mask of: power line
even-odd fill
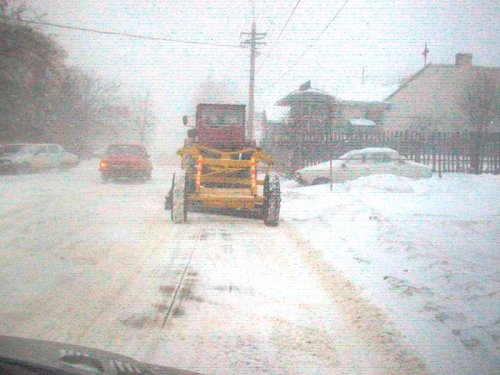
[[[220,47],[233,48],[241,48],[240,45],[236,45],[219,43],[208,42],[188,40],[182,39],[176,39],[143,35],[101,30],[59,24],[47,22],[28,20],[6,17],[11,20],[23,22],[28,24],[32,24],[72,30],[108,35],[121,36],[131,38],[146,40],[161,41],[166,42],[187,44],[198,45],[203,45]]]
[[[271,88],[290,72],[300,61],[321,37],[323,35],[346,6],[349,0],[346,0],[336,13],[328,23],[322,30],[318,35],[318,36],[313,39],[311,43],[303,52],[299,57],[286,72],[285,72],[276,80],[266,87],[267,88]]]
[[[274,48],[280,38],[287,26],[294,13],[301,1],[302,0],[297,0],[296,4],[295,5],[287,19],[284,25],[280,31],[277,37],[273,43],[268,54],[265,56],[264,60],[261,64],[257,70],[258,72],[264,65],[264,64],[270,56],[271,55]]]

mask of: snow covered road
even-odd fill
[[[139,360],[211,374],[239,373],[404,374],[426,374],[426,368],[383,312],[365,299],[349,280],[331,268],[311,242],[285,220],[278,228],[268,228],[259,220],[192,213],[186,225],[175,225],[168,221],[163,206],[163,198],[169,185],[170,169],[158,170],[150,183],[101,184],[94,160],[68,172],[51,172],[37,175],[1,176],[0,232],[1,242],[0,273],[0,334],[38,338],[95,347],[131,356]],[[184,268],[192,255],[190,267]]]

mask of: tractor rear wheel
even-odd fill
[[[171,199],[172,199],[171,206],[171,219],[176,223],[181,223],[187,221],[187,209],[185,189],[186,183],[186,175],[185,171],[177,171],[174,175],[173,180],[172,192]]]
[[[271,173],[266,175],[264,183],[264,194],[263,217],[264,223],[268,226],[278,226],[281,199],[280,194],[280,184],[278,174]]]

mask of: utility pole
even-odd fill
[[[266,37],[267,33],[257,33],[256,29],[255,14],[255,0],[253,2],[253,14],[252,29],[250,33],[241,33],[240,36],[245,36],[247,39],[240,43],[244,47],[250,46],[250,67],[249,90],[248,109],[247,132],[247,139],[252,142],[253,138],[254,107],[255,78],[255,61],[257,53],[257,49],[258,45],[265,45],[266,43],[261,41]]]

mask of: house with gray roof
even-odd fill
[[[458,53],[454,64],[429,64],[411,76],[394,92],[385,99],[389,105],[383,116],[381,123],[384,128],[390,130],[405,130],[453,132],[460,131],[475,131],[480,127],[487,132],[500,132],[499,110],[500,104],[500,68],[478,66],[472,65],[472,54],[464,53]]]

